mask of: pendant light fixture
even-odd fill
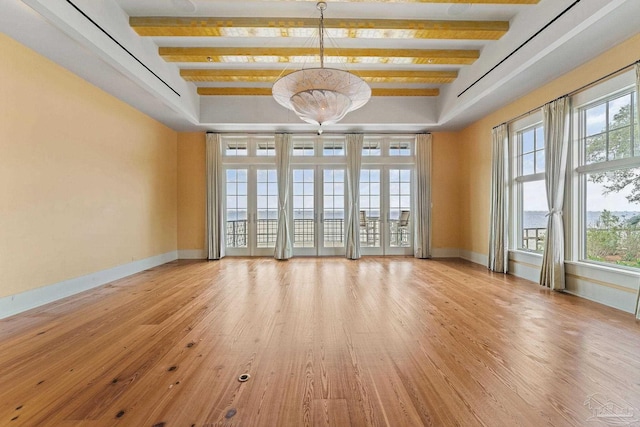
[[[335,123],[339,121],[348,113],[361,107],[367,103],[371,96],[371,90],[367,83],[359,77],[345,70],[324,67],[324,11],[327,6],[326,2],[320,1],[316,6],[320,13],[319,33],[320,47],[320,68],[304,68],[286,75],[278,79],[273,86],[272,91],[273,96],[277,102],[286,108],[295,112],[303,121],[320,126],[318,133],[322,133],[322,125]]]

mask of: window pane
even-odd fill
[[[527,175],[535,173],[535,165],[534,163],[535,159],[535,155],[534,153],[530,153],[525,155],[522,157],[522,175]]]
[[[609,102],[609,125],[610,129],[615,129],[624,126],[629,126],[631,123],[631,94],[629,94],[613,100]]]
[[[601,133],[606,131],[607,116],[606,115],[606,104],[602,104],[597,106],[590,108],[586,110],[585,118],[586,130],[586,136],[591,136],[596,134]]]
[[[344,143],[341,141],[337,141],[327,141],[323,142],[323,156],[345,156],[344,147]]]
[[[531,129],[522,133],[522,153],[524,154],[532,152],[535,150],[535,146],[534,139],[535,130]]]
[[[543,150],[544,148],[544,128],[541,126],[535,128],[536,151],[537,150]]]
[[[314,156],[314,144],[313,140],[305,140],[301,141],[293,141],[293,156]]]
[[[623,127],[610,132],[609,139],[608,160],[612,160],[631,157],[631,127]]]
[[[235,141],[231,140],[224,143],[225,151],[225,156],[247,156],[247,141]]]
[[[541,173],[545,171],[545,152],[543,151],[536,151],[535,153],[536,157],[536,161],[535,172],[537,173]]]
[[[411,156],[411,145],[412,145],[410,141],[391,141],[389,149],[389,156]]]
[[[257,141],[256,154],[258,156],[275,156],[275,141],[271,140],[262,140]]]
[[[606,134],[600,134],[586,138],[586,156],[585,163],[589,164],[601,162],[606,160]]]
[[[546,215],[548,211],[546,197],[546,192],[544,180],[528,182],[521,184],[522,218],[521,240],[519,243],[519,249],[522,249],[539,252],[543,250],[544,239],[546,231],[547,221]]]
[[[628,267],[640,268],[640,168],[627,169],[587,175],[585,216],[586,258],[590,260]]]
[[[375,140],[365,140],[363,143],[363,150],[362,155],[365,156],[380,156],[381,154],[381,141]]]

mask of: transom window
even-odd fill
[[[227,156],[237,157],[238,156],[247,156],[248,152],[248,145],[246,140],[229,139],[224,142],[224,155]]]
[[[327,140],[323,141],[323,153],[322,151],[323,156],[345,156],[344,141],[343,139],[336,139],[334,140]]]

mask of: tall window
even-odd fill
[[[581,194],[579,205],[582,220],[580,225],[581,243],[581,258],[587,261],[613,264],[623,267],[640,268],[640,145],[636,109],[635,91],[627,90],[583,106],[578,109],[579,122],[580,164],[578,168]]]
[[[546,230],[547,222],[546,214],[548,210],[544,177],[545,165],[544,131],[541,123],[516,132],[515,139],[515,160],[514,167],[515,177],[516,225],[516,247],[521,250],[542,252]]]

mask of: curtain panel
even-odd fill
[[[360,241],[360,206],[359,202],[360,182],[363,142],[364,136],[361,134],[347,134],[345,143],[347,167],[346,173],[347,179],[347,215],[345,245],[346,258],[355,260],[361,258]]]
[[[488,267],[491,271],[505,273],[508,271],[508,187],[508,125],[502,124],[492,129],[492,171],[490,213],[489,242],[489,252]]]
[[[636,107],[637,121],[639,127],[640,125],[640,62],[636,62]],[[638,295],[636,298],[636,319],[640,319],[640,283],[638,283]]]
[[[292,236],[290,228],[289,214],[289,192],[291,172],[290,163],[292,152],[292,146],[290,134],[276,134],[275,139],[275,143],[278,195],[278,220],[276,240],[274,257],[280,260],[291,259],[293,252]]]
[[[635,314],[636,318],[640,320],[640,279],[639,282],[639,287],[636,298]]]
[[[432,134],[418,134],[416,140],[416,201],[414,229],[414,257],[423,259],[431,257],[431,177],[432,155]]]
[[[225,254],[224,230],[223,197],[222,189],[223,181],[222,148],[220,134],[206,133],[206,170],[207,174],[206,191],[206,231],[205,250],[207,254],[207,259],[212,260],[217,260],[223,258]]]
[[[545,105],[542,109],[545,140],[545,182],[548,208],[547,221],[547,230],[544,245],[543,259],[540,280],[540,284],[555,290],[565,290],[565,271],[564,266],[565,253],[563,211],[569,140],[569,130],[570,106],[568,97],[564,97]]]

